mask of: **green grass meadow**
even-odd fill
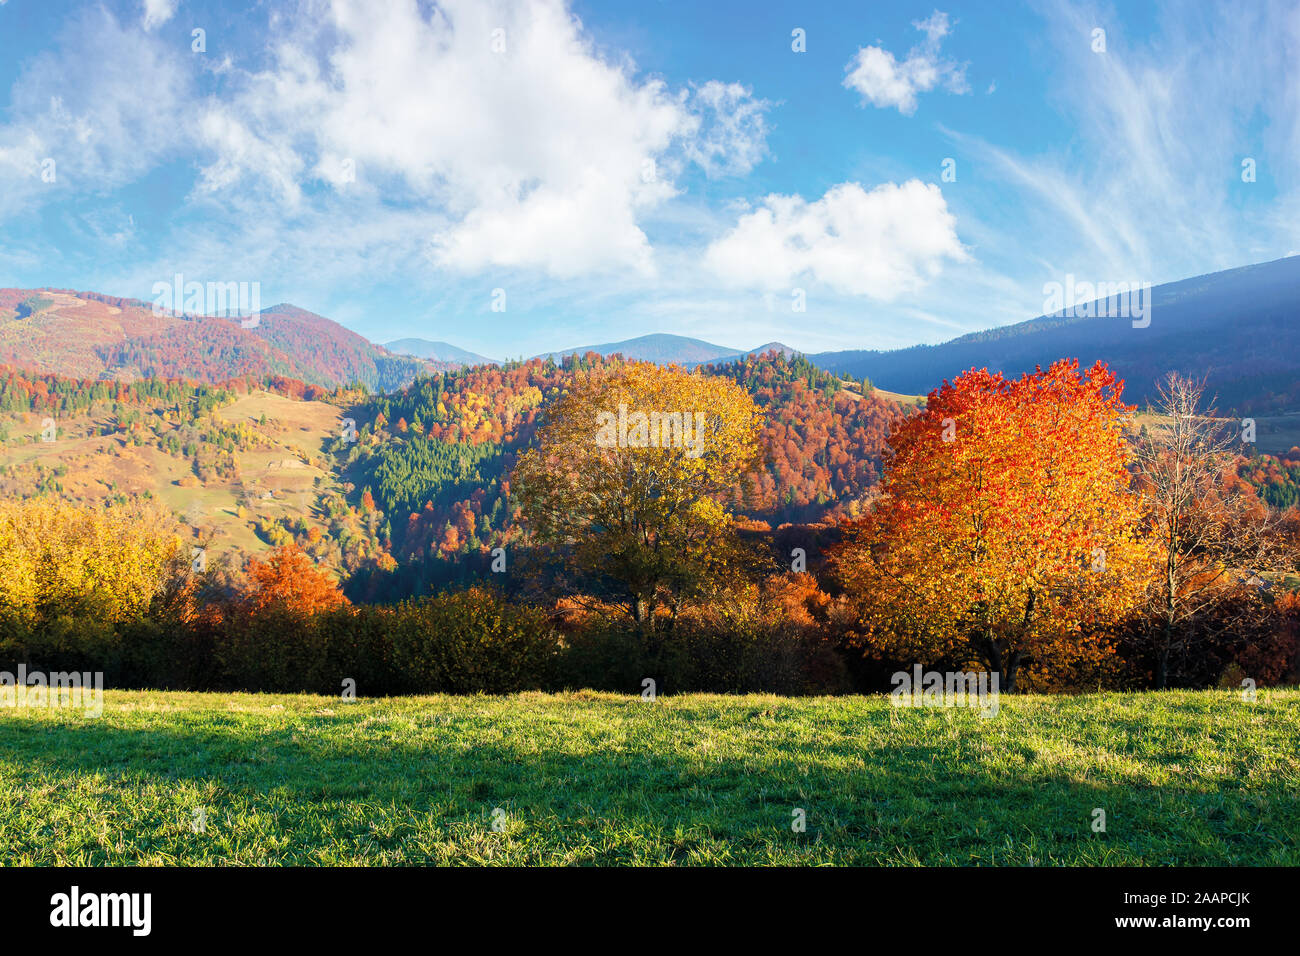
[[[598,693],[342,700],[312,696],[108,691],[98,719],[70,709],[0,709],[0,861],[8,865],[794,864],[873,865],[1297,865],[1300,854],[1300,690],[1260,690],[1254,703],[1231,691],[1002,697],[999,715],[987,720],[971,709],[895,709],[887,697],[801,698],[694,695],[642,699]],[[795,808],[805,811],[806,832],[792,830]],[[1096,807],[1106,813],[1106,832],[1092,830]]]

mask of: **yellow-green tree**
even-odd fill
[[[0,501],[0,616],[6,620],[33,623],[54,616],[86,615],[107,623],[141,618],[189,567],[189,554],[176,532],[174,519],[155,506],[102,508],[43,498],[24,501]]]
[[[722,503],[724,493],[760,464],[760,413],[749,394],[732,380],[644,363],[580,373],[569,390],[549,411],[533,447],[522,456],[512,477],[522,512],[536,541],[555,548],[572,580],[570,584],[620,606],[644,629],[656,628],[656,608],[667,607],[675,614],[683,604],[722,584],[744,556],[730,515]]]

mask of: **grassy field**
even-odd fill
[[[656,701],[596,693],[344,701],[308,696],[108,692],[101,718],[63,710],[0,710],[0,860],[7,864],[997,864],[1300,864],[1300,690],[1261,691],[1253,704],[1229,691],[1002,698],[999,715],[986,720],[970,709],[894,709],[885,697],[810,698],[679,696]],[[1092,832],[1095,807],[1106,811],[1106,832]],[[796,807],[806,814],[806,833],[791,830]]]

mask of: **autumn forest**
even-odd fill
[[[74,482],[84,465],[76,455],[12,457],[0,473],[11,492],[0,527],[6,659],[105,671],[120,686],[333,692],[343,679],[359,679],[369,693],[583,687],[633,691],[648,677],[665,691],[771,691],[796,694],[883,690],[899,667],[997,671],[1004,691],[1263,685],[1294,679],[1297,646],[1295,456],[1253,456],[1196,380],[1170,375],[1154,403],[1139,413],[1109,370],[1062,361],[1016,380],[973,368],[916,403],[775,352],[690,370],[595,355],[435,372],[396,392],[370,395],[363,386],[330,389],[280,377],[202,385],[175,379],[112,383],[9,371],[0,382],[9,448],[58,449],[74,435],[116,456],[140,448],[183,465],[172,490]],[[317,475],[294,513],[268,513],[292,493],[261,486],[242,466],[294,428],[248,402],[273,396],[278,416],[324,411],[331,421],[299,463]],[[701,413],[700,448],[605,445],[595,439],[601,412],[677,410]],[[232,495],[227,527],[179,504],[220,486]]]

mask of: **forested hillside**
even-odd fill
[[[1281,455],[1261,455],[1255,458],[1242,460],[1238,468],[1238,475],[1252,485],[1263,500],[1272,507],[1283,509],[1294,507],[1300,503],[1300,448],[1293,447],[1290,451]]]
[[[13,368],[0,370],[0,488],[17,498],[47,493],[88,501],[136,496],[157,497],[185,519],[194,539],[218,552],[245,553],[293,541],[343,576],[359,594],[392,599],[422,591],[435,582],[475,573],[490,549],[515,541],[520,534],[508,476],[549,408],[577,375],[616,368],[623,362],[589,353],[557,364],[540,360],[434,373],[390,394],[370,395],[361,390],[334,390],[282,376],[243,377],[212,384],[147,378],[129,382],[62,378]],[[700,374],[727,376],[751,393],[765,418],[762,434],[765,463],[757,477],[733,488],[727,503],[757,527],[857,515],[881,473],[881,454],[890,423],[904,409],[877,396],[866,383],[846,383],[797,357],[771,353],[700,370]]]
[[[294,542],[349,581],[349,590],[363,598],[397,599],[452,579],[468,580],[480,574],[491,550],[517,541],[520,529],[508,477],[553,402],[565,392],[574,376],[617,367],[623,360],[589,353],[556,363],[542,360],[437,372],[388,395],[335,389],[280,376],[235,378],[211,384],[149,378],[129,382],[68,378],[0,368],[0,489],[14,497],[53,493],[81,501],[155,496],[185,518],[195,542],[236,555]],[[702,368],[700,374],[728,376],[752,395],[764,418],[761,435],[765,466],[731,491],[726,504],[756,530],[860,515],[882,472],[882,454],[891,423],[909,411],[863,383],[846,382],[813,366],[805,357],[771,353]],[[1271,506],[1288,507],[1300,499],[1300,453],[1243,459],[1238,472]],[[53,441],[43,431],[53,421]]]
[[[343,478],[383,515],[383,536],[395,558],[407,566],[400,574],[435,577],[448,571],[424,567],[431,563],[453,566],[514,540],[519,532],[508,477],[550,403],[562,395],[573,375],[620,366],[622,359],[591,354],[567,357],[562,364],[540,360],[446,372],[419,380],[398,394],[373,397],[347,411],[357,421],[357,441],[338,438],[331,448],[343,459]],[[758,478],[732,490],[729,502],[740,515],[771,526],[857,513],[880,474],[882,452],[890,421],[903,412],[899,404],[876,397],[868,385],[847,384],[800,358],[771,353],[706,368],[701,373],[731,377],[751,393],[767,418],[762,433],[766,466]]]

